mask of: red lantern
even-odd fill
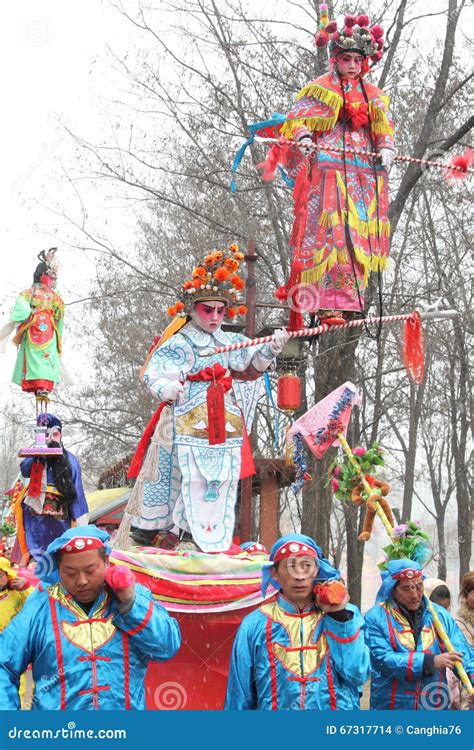
[[[301,382],[299,377],[294,374],[288,373],[278,377],[277,390],[277,403],[279,408],[285,411],[292,412],[300,408],[301,404]]]

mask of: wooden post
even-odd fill
[[[250,338],[254,338],[256,333],[256,293],[255,264],[257,260],[257,255],[255,251],[255,241],[249,239],[245,259],[247,263],[246,300],[247,311],[246,322],[246,335]],[[248,477],[241,480],[240,487],[240,537],[242,542],[252,540],[252,477]],[[250,433],[249,438],[252,443],[252,437]]]
[[[278,510],[279,490],[278,477],[275,472],[269,472],[260,476],[260,508],[259,531],[259,540],[269,550],[279,536],[278,523]]]

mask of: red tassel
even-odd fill
[[[288,289],[286,285],[282,285],[284,286],[279,287],[274,293],[275,298],[279,301],[282,302],[286,302],[288,295]]]
[[[464,180],[468,173],[468,169],[471,165],[473,160],[473,154],[471,149],[467,148],[464,154],[454,156],[450,162],[450,166],[460,168],[455,170],[447,168],[444,172],[445,181],[449,184],[457,180]]]
[[[262,180],[266,182],[272,181],[274,179],[276,170],[279,162],[280,152],[279,144],[275,144],[270,148],[264,161],[258,164],[256,168],[263,169]]]
[[[295,183],[293,194],[293,204],[294,222],[290,239],[290,245],[298,251],[302,242],[306,226],[308,206],[309,179],[308,174],[309,164],[306,159],[300,167]]]
[[[129,467],[127,474],[129,479],[138,477],[145,456],[155,429],[160,417],[161,413],[166,405],[166,402],[162,402],[151,418],[143,433]]]
[[[272,181],[274,179],[277,167],[280,166],[285,167],[287,163],[289,155],[289,147],[290,145],[286,138],[280,136],[278,143],[274,145],[270,148],[264,161],[258,164],[256,168],[263,169],[262,180],[266,182]]]
[[[421,321],[419,313],[415,313],[405,322],[403,349],[403,362],[409,378],[415,383],[420,384],[423,382],[425,370],[425,361]]]
[[[289,296],[289,302],[290,310],[288,328],[290,332],[303,328],[303,318],[300,306],[298,300],[298,288],[301,282],[301,264],[294,260],[292,264],[289,280],[287,285]]]
[[[224,398],[224,386],[220,383],[216,383],[208,387],[207,392],[208,435],[209,445],[215,445],[225,443],[226,439],[225,409]]]
[[[306,227],[308,208],[309,178],[309,164],[306,159],[301,166],[296,179],[293,196],[294,208],[294,222],[290,242],[296,256],[302,243]],[[292,264],[288,285],[290,310],[288,329],[291,332],[299,329],[303,327],[303,318],[297,297],[298,293],[298,287],[301,282],[301,265],[295,259]]]
[[[30,497],[39,498],[41,494],[43,473],[44,469],[44,465],[39,461],[33,461],[30,472],[30,480],[29,484],[28,493]]]
[[[245,421],[242,422],[243,428],[243,440],[241,452],[241,462],[240,479],[252,476],[257,473],[253,456],[251,443],[245,426]]]

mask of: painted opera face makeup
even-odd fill
[[[350,79],[356,79],[361,73],[363,57],[359,52],[340,52],[336,58],[336,64],[339,74],[343,77]]]
[[[54,288],[56,281],[56,277],[43,273],[40,278],[40,283],[45,286],[52,289]]]
[[[46,437],[45,435],[47,445],[49,445],[53,442],[60,444],[61,443],[62,435],[60,428],[57,426],[53,426],[55,427],[47,428],[46,433]]]
[[[212,333],[220,327],[226,315],[227,305],[220,300],[208,300],[210,301],[196,302],[191,313],[192,318],[200,328],[209,333]]]

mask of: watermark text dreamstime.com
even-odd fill
[[[13,726],[8,732],[8,737],[13,740],[53,740],[65,739],[78,740],[82,739],[113,740],[125,740],[128,732],[124,729],[77,729],[75,722],[69,722],[67,726],[59,729],[48,729],[44,728],[38,729],[24,729]]]

